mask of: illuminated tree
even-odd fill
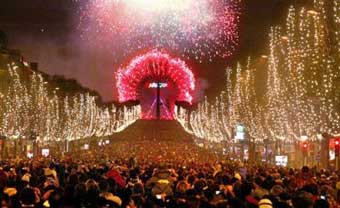
[[[255,79],[256,68],[255,68],[254,64],[249,57],[244,72],[244,77],[242,81],[241,102],[241,112],[240,110],[241,117],[241,121],[245,126],[247,131],[250,138],[247,138],[255,142],[261,142],[267,138],[267,134],[263,119],[264,118],[263,111],[264,107],[260,105],[258,93],[256,93],[255,86],[256,86]]]
[[[238,64],[236,68],[227,70],[227,87],[214,102],[205,101],[193,115],[191,123],[193,132],[201,137],[207,136],[216,140],[224,140],[223,135],[228,135],[227,140],[232,141],[232,131],[237,123],[243,123],[251,137],[258,141],[265,139],[290,141],[299,140],[306,135],[310,140],[317,139],[318,135],[325,133],[332,134],[338,134],[340,129],[339,95],[340,67],[340,59],[339,48],[340,32],[339,1],[335,1],[315,0],[308,11],[305,7],[298,10],[294,7],[290,7],[285,26],[278,26],[272,27],[269,37],[269,55],[264,57],[268,60],[265,66],[267,72],[266,91],[261,102],[257,99],[262,95],[255,94],[255,85],[264,83],[255,83],[254,79],[256,70],[249,58],[247,65]],[[190,129],[188,124],[183,125]],[[212,122],[216,125],[208,125]],[[328,8],[333,8],[330,12]],[[230,78],[234,75],[235,79]],[[213,137],[221,137],[216,139]]]
[[[45,143],[52,141],[66,141],[86,138],[91,137],[99,137],[112,135],[114,133],[122,130],[139,118],[140,112],[140,107],[134,107],[130,109],[124,108],[119,110],[114,106],[109,108],[99,106],[96,102],[96,98],[88,93],[79,93],[75,95],[71,95],[61,96],[57,88],[49,89],[49,83],[45,80],[41,74],[33,71],[26,71],[30,73],[24,76],[23,70],[28,70],[19,67],[16,63],[8,64],[8,69],[10,80],[7,90],[1,91],[0,111],[2,115],[0,118],[0,134],[11,139],[25,139],[23,138],[35,139],[39,142]],[[116,118],[116,113],[122,115],[117,122]]]

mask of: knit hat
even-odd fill
[[[17,189],[15,188],[6,188],[4,191],[4,193],[8,195],[10,197],[11,197],[16,194],[17,194]]]
[[[260,188],[256,188],[253,194],[254,199],[255,198],[260,199],[266,195],[269,195],[269,193],[266,189]]]
[[[234,179],[235,178],[239,180],[241,180],[242,177],[241,176],[239,173],[237,173],[234,175]]]
[[[273,208],[273,206],[271,200],[267,199],[261,199],[258,204],[258,207],[261,208]]]
[[[24,174],[21,179],[21,180],[25,182],[29,182],[30,180],[31,175],[28,173]]]
[[[276,196],[277,196],[284,192],[284,190],[282,186],[280,185],[274,185],[271,190],[271,192],[270,190],[271,194],[275,195]]]
[[[114,196],[112,193],[103,193],[102,196],[102,198],[103,196],[106,200],[111,201],[119,205],[120,206],[122,205],[122,201],[118,196]]]

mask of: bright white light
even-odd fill
[[[80,7],[80,23],[78,27],[81,33],[81,37],[95,47],[99,44],[110,48],[115,55],[114,62],[121,63],[127,57],[142,49],[153,48],[166,48],[179,54],[181,54],[182,58],[189,59],[195,57],[196,60],[201,62],[203,58],[209,58],[210,62],[215,57],[227,58],[234,52],[238,43],[238,29],[240,13],[240,4],[239,0],[225,0],[221,1],[215,0],[91,0]]]
[[[308,136],[304,135],[303,134],[300,138],[301,141],[303,142],[307,140],[308,140]]]
[[[147,87],[152,88],[157,88],[158,87],[158,83],[153,82],[148,84],[150,85]],[[168,83],[159,83],[159,87],[161,88],[165,88],[168,87]]]
[[[47,149],[43,149],[41,150],[42,152],[42,156],[47,157],[49,156],[50,152],[50,150],[46,148]]]
[[[27,157],[31,159],[32,157],[33,159],[33,153],[31,152],[27,152]]]
[[[155,12],[168,11],[182,11],[187,9],[191,6],[193,1],[191,0],[117,0],[122,3],[123,3],[128,6],[139,10],[141,9]]]
[[[276,155],[275,158],[275,162],[277,166],[281,166],[286,167],[288,163],[288,156],[284,155]]]

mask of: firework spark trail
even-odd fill
[[[175,84],[179,91],[178,96],[176,100],[191,103],[193,98],[192,93],[195,88],[195,79],[193,74],[189,67],[180,59],[176,59],[171,57],[167,54],[159,51],[154,50],[140,56],[134,58],[128,66],[119,69],[117,75],[117,83],[119,98],[119,102],[125,102],[133,100],[139,100],[138,88],[140,88],[142,83],[147,79],[151,79],[151,81],[155,81],[159,80],[171,82]]]
[[[124,57],[137,51],[142,49],[159,48],[164,48],[170,51],[181,55],[187,59],[194,57],[198,61],[205,59],[211,60],[217,57],[228,57],[233,54],[238,43],[238,28],[240,12],[239,5],[239,0],[134,0],[91,0],[81,7],[79,28],[84,39],[91,43],[105,47],[111,50],[115,57]]]

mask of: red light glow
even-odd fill
[[[193,73],[189,68],[182,60],[170,57],[168,54],[155,50],[153,50],[143,55],[135,57],[127,67],[118,69],[117,78],[118,97],[120,102],[123,102],[139,100],[139,90],[147,80],[148,81],[156,83],[160,82],[165,83],[171,83],[178,88],[178,94],[176,100],[192,103],[192,94],[195,87],[195,81]]]
[[[239,40],[239,23],[241,12],[239,0],[142,0],[91,0],[81,4],[80,11],[80,23],[78,27],[81,33],[81,37],[91,45],[96,47],[100,46],[110,49],[114,55],[114,59],[118,62],[128,55],[145,48],[166,48],[181,55],[183,59],[194,59],[198,61],[207,60],[211,61],[215,58],[228,58],[233,54],[237,47]]]

